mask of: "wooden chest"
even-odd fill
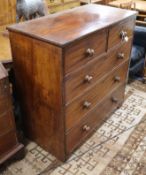
[[[16,132],[15,124],[12,107],[11,98],[9,85],[8,76],[6,71],[0,62],[0,165],[6,160],[13,156],[19,151],[23,148],[22,144],[19,144],[17,139]]]
[[[66,160],[77,147],[82,144],[105,119],[116,109],[121,105],[124,99],[124,94],[130,55],[133,34],[133,30],[135,23],[136,12],[98,5],[86,5],[61,13],[34,20],[9,27],[10,36],[17,86],[23,111],[27,135],[45,149],[49,151],[61,160]]]

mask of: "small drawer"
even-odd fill
[[[95,127],[99,127],[105,121],[109,115],[121,105],[124,99],[124,95],[125,85],[123,84],[119,88],[115,90],[110,94],[104,98],[102,102],[95,108],[73,128],[67,133],[67,154],[69,154],[75,150],[80,144],[82,144],[85,139],[90,136],[95,129]]]
[[[8,78],[3,78],[5,79],[1,79],[0,82],[0,99],[6,97],[8,97],[10,94],[10,88]]]
[[[96,59],[85,66],[81,69],[66,76],[65,79],[65,97],[66,103],[68,103],[74,99],[76,97],[80,95],[94,84],[98,81],[97,80],[109,72],[114,68],[116,67],[125,61],[129,59],[131,44],[131,39],[129,42],[124,44],[118,48],[115,49],[109,52],[108,54]],[[98,72],[97,70],[98,67]]]
[[[2,155],[8,152],[14,147],[17,145],[17,140],[16,133],[14,131],[7,133],[7,134],[0,137],[0,155]]]
[[[105,30],[92,34],[88,37],[75,42],[71,44],[65,48],[65,74],[66,74],[75,70],[78,68],[79,68],[95,58],[96,57],[103,53],[105,53],[106,50],[107,34],[106,30]]]
[[[123,43],[128,42],[128,41],[131,37],[133,34],[134,24],[135,26],[134,20],[136,19],[131,18],[131,19],[124,21],[123,21],[118,24],[112,26],[109,30],[108,46],[108,50],[109,49],[115,46],[120,43]]]
[[[12,111],[9,111],[7,112],[2,115],[0,115],[0,136],[7,133],[8,132],[13,129],[14,129],[14,120]]]
[[[120,84],[125,82],[126,81],[128,66],[128,61],[119,67],[115,70],[110,73],[103,78],[96,84],[82,95],[69,104],[66,105],[66,126],[67,130],[72,128],[75,124],[76,122],[82,118],[96,106],[112,89],[118,87]]]

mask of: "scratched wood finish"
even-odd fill
[[[5,161],[16,154],[19,151],[23,148],[23,145],[18,143],[17,137],[16,135],[16,131],[14,118],[12,109],[12,105],[10,91],[8,79],[8,74],[0,62],[0,165]]]
[[[20,97],[20,101],[22,110],[26,133],[29,138],[37,142],[38,144],[64,162],[78,146],[89,137],[92,132],[88,131],[91,126],[92,131],[101,124],[101,119],[103,119],[119,106],[123,100],[125,85],[120,88],[121,84],[125,84],[128,68],[128,62],[133,34],[133,30],[131,27],[131,33],[126,33],[129,38],[128,42],[122,40],[119,32],[117,44],[111,40],[114,35],[111,31],[121,25],[121,20],[127,27],[127,20],[132,20],[131,25],[134,26],[134,21],[136,12],[98,5],[91,4],[61,13],[8,27],[10,34],[10,39],[14,64],[15,75],[16,79],[17,91]],[[89,83],[85,85],[84,82],[85,75],[92,75],[94,78],[86,77]],[[111,103],[110,95],[113,91],[117,94]],[[84,105],[90,109],[83,109],[83,104],[87,100],[93,103],[85,103]],[[85,122],[88,125],[84,127],[84,135],[81,128]],[[96,119],[96,113],[101,115]],[[117,56],[120,52],[120,58]],[[106,14],[102,13],[106,10]],[[117,97],[120,102],[118,104]]]

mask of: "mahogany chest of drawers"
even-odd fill
[[[0,62],[0,165],[5,161],[16,154],[19,151],[23,148],[23,145],[18,143],[17,137],[16,134],[15,124],[12,107],[11,98],[9,85],[8,76],[6,71]]]
[[[66,160],[76,148],[84,142],[93,132],[115,109],[121,105],[124,99],[124,93],[129,62],[129,56],[131,49],[133,30],[135,24],[136,12],[99,5],[87,5],[64,12],[8,27],[10,34],[10,38],[14,63],[17,87],[19,94],[24,116],[25,126],[27,135],[45,149],[49,151],[61,160]]]

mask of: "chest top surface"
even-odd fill
[[[0,64],[0,79],[2,79],[8,76],[7,72],[1,63]]]
[[[68,10],[67,11],[51,15],[46,16],[41,18],[18,24],[13,25],[8,27],[8,30],[10,30],[25,34],[38,39],[43,40],[47,42],[52,43],[59,46],[63,46],[70,43],[91,33],[101,29],[109,26],[131,16],[136,15],[135,11],[126,10],[122,9],[100,5],[91,4],[89,5],[82,6],[74,9]]]

